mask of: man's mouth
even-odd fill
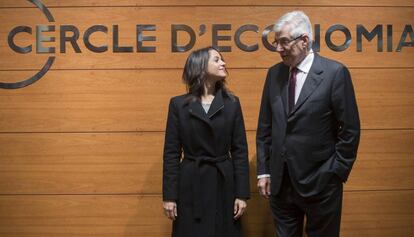
[[[281,55],[282,59],[285,60],[289,58],[289,55]]]

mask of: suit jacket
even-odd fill
[[[355,95],[349,71],[344,65],[315,54],[313,62],[297,101],[290,114],[288,107],[288,87],[289,67],[280,62],[269,69],[263,91],[259,117],[256,141],[257,149],[257,169],[258,175],[265,174],[271,174],[271,194],[277,194],[280,188],[283,175],[283,166],[287,165],[292,184],[298,193],[305,197],[314,195],[322,191],[333,175],[337,175],[344,183],[348,177],[356,157],[360,134],[360,123]]]
[[[227,236],[236,237],[240,236],[240,222],[233,221],[233,208],[235,198],[248,199],[250,195],[249,184],[249,174],[248,153],[245,130],[241,108],[238,98],[218,90],[209,110],[206,115],[199,100],[190,100],[187,94],[172,98],[170,102],[166,130],[164,152],[163,185],[163,200],[177,200],[178,219],[173,224],[173,236],[187,237],[200,236],[213,236],[215,232],[216,218],[220,218],[219,223],[223,222],[222,228],[226,230]],[[202,221],[196,221],[199,217]]]

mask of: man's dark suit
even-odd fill
[[[277,195],[281,191],[283,177],[290,177],[290,182],[296,192],[303,197],[312,197],[321,193],[334,178],[346,181],[356,157],[360,133],[360,125],[358,111],[351,79],[348,69],[339,63],[320,56],[315,53],[314,60],[294,108],[289,113],[288,104],[288,89],[289,67],[280,62],[269,69],[263,91],[257,133],[257,167],[258,175],[271,174],[271,195]],[[287,168],[289,175],[283,174]],[[340,193],[342,197],[342,186]]]

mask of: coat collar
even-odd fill
[[[219,89],[216,93],[216,94],[213,100],[207,115],[210,119],[215,115],[222,109],[224,108],[223,94],[222,89]]]
[[[289,114],[288,95],[288,89],[289,71],[289,67],[283,64],[282,67],[280,77],[282,81],[282,90],[281,94],[283,105],[285,112],[286,116],[287,115]]]
[[[218,114],[218,112],[224,108],[223,92],[220,88],[216,93],[209,110],[207,114],[205,112],[199,100],[190,101],[189,104],[189,113],[195,117],[209,124],[210,124],[210,119],[217,114]]]

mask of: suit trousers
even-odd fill
[[[314,196],[304,197],[299,194],[292,185],[286,164],[285,163],[282,185],[279,191],[276,195],[271,194],[270,201],[270,205],[276,230],[277,237],[303,237],[304,220],[306,216],[305,230],[308,237],[335,237],[339,236],[340,228],[343,190],[343,186],[342,182],[338,176],[333,174],[331,180],[322,191]]]

